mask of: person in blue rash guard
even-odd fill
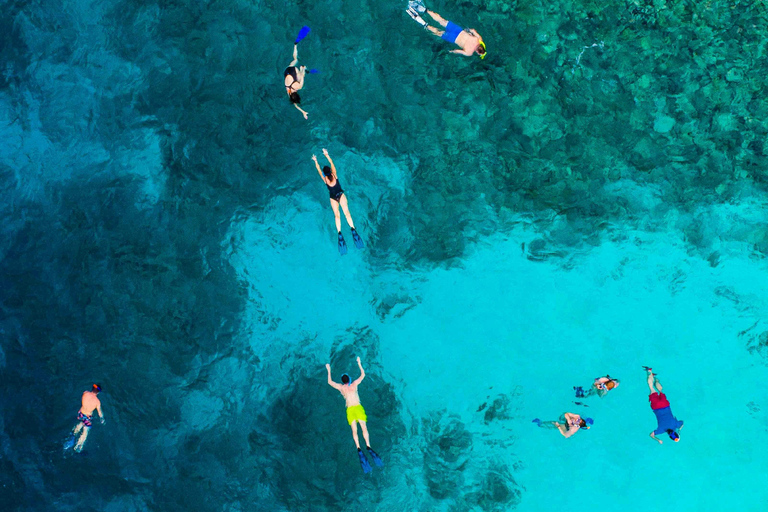
[[[650,433],[650,437],[662,445],[663,441],[655,436],[665,433],[675,442],[679,442],[680,437],[678,432],[683,426],[684,422],[675,418],[671,410],[670,404],[666,397],[662,392],[662,386],[650,367],[644,367],[647,373],[647,380],[650,391],[649,400],[653,411],[656,416],[658,426],[657,429]]]

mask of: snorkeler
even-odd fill
[[[440,15],[426,8],[423,3],[423,0],[410,0],[408,6],[407,13],[418,23],[425,29],[450,43],[454,43],[460,47],[460,50],[453,50],[450,52],[467,56],[471,56],[476,53],[483,59],[486,57],[486,47],[481,36],[475,29],[463,29],[458,25],[441,17]],[[432,19],[446,29],[443,31],[431,26],[419,15],[424,12],[428,13]]]
[[[351,382],[348,374],[343,374],[341,377],[342,384],[335,383],[331,377],[331,369],[330,364],[326,364],[328,375],[328,384],[339,391],[345,399],[348,424],[351,426],[353,438],[357,447],[358,456],[364,473],[370,473],[371,467],[360,447],[357,430],[357,424],[360,425],[366,445],[367,450],[377,466],[385,465],[378,455],[370,446],[370,442],[369,435],[366,424],[367,418],[364,408],[360,403],[358,392],[358,387],[365,377],[365,373],[361,364],[360,356],[356,358],[361,374],[359,378]]]
[[[349,210],[346,196],[343,191],[339,182],[335,166],[326,149],[324,147],[323,152],[331,166],[325,166],[321,169],[315,155],[311,156],[321,178],[328,188],[330,196],[330,201],[335,217],[335,222],[338,235],[338,243],[339,253],[343,255],[347,254],[347,248],[346,243],[341,232],[341,223],[339,209],[339,205],[343,209],[346,220],[351,229],[353,240],[356,248],[362,249],[364,244],[362,239],[356,230]]]
[[[557,428],[566,439],[572,436],[581,429],[590,429],[590,427],[595,421],[591,418],[581,418],[581,415],[570,413],[565,413],[556,421],[543,421],[537,418],[532,421],[542,428]]]
[[[75,452],[80,452],[87,438],[89,431],[92,426],[92,419],[93,411],[97,410],[99,415],[101,424],[105,424],[105,420],[100,401],[97,396],[101,389],[100,384],[92,384],[92,391],[85,391],[82,396],[81,405],[77,418],[79,422],[73,430],[68,441],[65,445],[65,449],[74,445]]]
[[[299,33],[295,41],[293,53],[293,59],[289,65],[284,71],[284,84],[291,103],[302,113],[305,119],[308,119],[308,113],[299,107],[301,99],[297,91],[302,90],[304,83],[304,79],[307,71],[306,66],[295,67],[298,61],[297,53],[298,51],[298,44],[309,32],[309,27],[303,27]],[[309,70],[310,73],[316,72],[316,70]]]
[[[676,419],[672,413],[670,404],[666,397],[662,392],[662,387],[657,377],[650,367],[643,367],[647,373],[647,381],[650,391],[649,400],[653,411],[656,416],[658,425],[656,430],[650,433],[651,438],[662,444],[662,440],[655,436],[665,433],[675,442],[679,442],[680,437],[678,432],[683,426],[684,422]]]
[[[591,388],[585,393],[582,387],[574,387],[577,398],[585,398],[596,394],[601,398],[605,396],[609,391],[618,387],[620,383],[618,379],[614,379],[607,375],[604,377],[596,378],[593,383]]]

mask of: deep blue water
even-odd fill
[[[95,2],[49,0],[0,2],[0,216],[0,511],[324,511],[532,511],[573,506],[619,510],[762,510],[768,501],[766,365],[768,361],[766,115],[768,13],[762,2],[568,1],[499,1],[427,4],[451,20],[479,30],[488,45],[487,59],[463,58],[408,19],[403,2]],[[387,465],[363,476],[346,423],[342,398],[326,384],[324,364],[356,376],[355,357],[360,356],[368,374],[360,389],[373,444]],[[333,157],[366,249],[357,250],[342,219],[350,254],[340,257],[327,193],[309,158],[326,147]],[[655,426],[641,364],[657,369],[676,416],[686,421],[680,443],[655,444],[647,435]],[[61,444],[75,422],[81,392],[100,381],[107,424],[94,426],[82,455],[62,451]],[[313,27],[299,49],[300,63],[319,69],[301,92],[308,122],[288,104],[280,78],[301,25]],[[532,425],[531,418],[554,419],[566,410],[595,418],[594,428],[568,439]],[[606,397],[575,404],[572,388],[608,372],[622,383]]]

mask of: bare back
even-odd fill
[[[358,384],[353,383],[349,385],[342,385],[338,388],[340,392],[345,399],[346,405],[347,408],[358,405],[360,405],[360,401],[358,391]]]
[[[100,400],[98,399],[96,394],[90,391],[85,391],[82,396],[82,404],[80,412],[89,417],[93,415],[93,411],[97,409],[100,411]]]
[[[471,33],[464,29],[456,38],[455,43],[457,45],[466,51],[470,56],[475,50],[480,42],[480,38],[476,37]]]

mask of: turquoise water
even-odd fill
[[[768,360],[766,165],[766,9],[761,2],[477,2],[427,4],[451,20],[479,30],[489,47],[487,59],[462,59],[407,18],[404,2],[5,2],[0,17],[3,73],[0,77],[0,212],[0,510],[196,511],[339,510],[537,511],[557,507],[761,511],[768,501],[766,364]],[[368,376],[360,388],[373,444],[387,465],[364,476],[356,458],[341,399],[326,383],[324,363],[356,377],[355,356],[361,357]],[[326,191],[309,159],[328,147],[367,248],[351,250],[340,258]],[[658,445],[647,437],[654,426],[642,364],[656,368],[677,417],[685,421],[681,442]],[[100,381],[107,425],[93,427],[83,454],[62,453],[61,443],[74,423],[80,393]],[[300,26],[313,27],[299,50],[300,63],[320,69],[301,92],[308,122],[289,105],[279,81]],[[595,418],[594,428],[568,439],[531,424],[532,418],[554,419],[566,410]],[[622,382],[604,398],[575,399],[572,389],[608,372]]]

